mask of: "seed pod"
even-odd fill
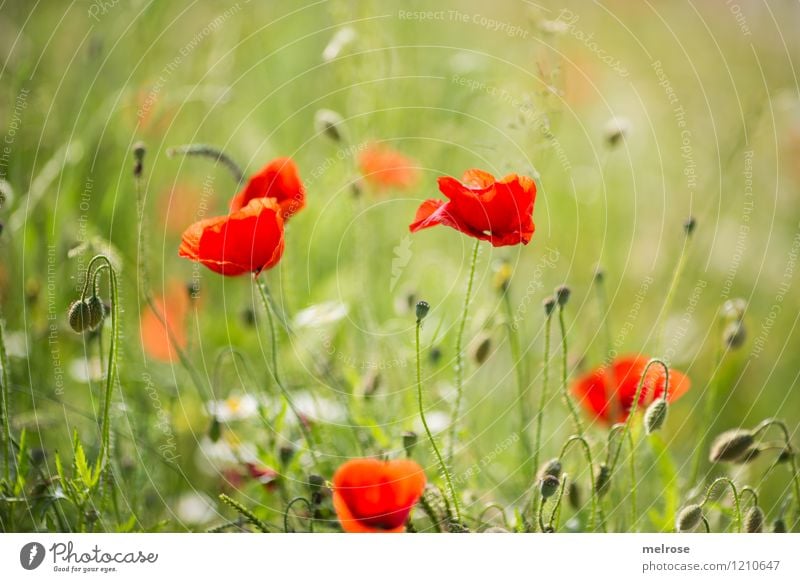
[[[711,446],[709,458],[712,462],[728,461],[728,462],[736,460],[749,450],[754,443],[754,436],[750,431],[742,429],[733,429],[724,432],[717,436]]]
[[[101,299],[95,295],[93,295],[88,299],[86,300],[89,310],[89,328],[93,330],[97,328],[102,322],[106,313],[105,307]]]
[[[581,492],[579,487],[575,481],[570,481],[568,488],[568,496],[567,498],[570,505],[574,510],[578,510],[581,506]]]
[[[759,533],[763,532],[764,516],[763,510],[758,506],[752,506],[747,512],[744,517],[745,527],[745,531],[748,533]]]
[[[416,314],[417,322],[421,322],[427,315],[430,309],[430,305],[425,301],[419,301],[416,305]]]
[[[730,349],[734,350],[743,346],[747,338],[746,328],[742,320],[738,320],[727,324],[723,332],[723,341]]]
[[[786,533],[787,529],[786,524],[783,518],[777,518],[773,523],[773,533]]]
[[[560,486],[560,481],[558,477],[548,474],[543,477],[540,482],[540,492],[542,499],[547,499],[556,494]]]
[[[540,480],[549,475],[556,477],[560,477],[562,472],[562,464],[559,458],[553,458],[548,461],[541,466],[539,470],[538,475]]]
[[[663,425],[667,417],[668,407],[667,401],[662,398],[657,398],[647,409],[644,418],[644,422],[646,433],[649,435],[659,430]]]
[[[472,358],[478,365],[482,365],[488,358],[491,352],[492,344],[491,337],[488,333],[482,332],[475,337],[471,344],[470,350],[470,354]]]
[[[71,305],[68,312],[68,319],[70,327],[77,333],[83,333],[90,329],[91,315],[91,308],[86,300],[76,300]]]
[[[611,480],[611,470],[604,462],[598,466],[593,486],[598,497],[602,497],[610,490]]]
[[[693,529],[702,521],[703,515],[703,511],[701,505],[693,504],[687,506],[679,512],[676,522],[676,528],[678,532],[686,532]]]
[[[571,289],[566,285],[562,285],[557,287],[555,291],[555,296],[557,304],[562,307],[566,305],[570,297],[571,293]]]

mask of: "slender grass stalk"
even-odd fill
[[[12,452],[12,437],[10,425],[10,375],[8,367],[8,360],[5,345],[5,322],[0,318],[0,411],[0,417],[2,417],[3,431],[2,439],[4,466],[4,473],[6,481],[10,483],[10,471],[13,457]]]
[[[597,514],[599,505],[599,497],[597,489],[594,485],[595,473],[595,466],[591,449],[587,441],[583,436],[577,435],[572,435],[563,445],[558,458],[563,459],[573,443],[578,442],[581,444],[588,464],[592,483],[591,490],[591,513],[589,530],[594,530],[597,518]]]
[[[416,323],[415,343],[416,345],[416,370],[417,392],[419,411],[422,424],[438,462],[442,473],[445,479],[453,505],[457,521],[461,523],[461,515],[457,492],[452,481],[449,469],[439,449],[435,439],[430,429],[426,419],[423,398],[421,371],[420,338],[420,333],[422,318],[418,317]]]
[[[521,466],[524,477],[528,478],[528,466],[532,457],[531,443],[526,431],[531,415],[528,404],[529,396],[529,388],[522,358],[517,326],[513,320],[514,315],[509,292],[507,288],[503,293],[503,302],[505,306],[508,319],[507,325],[509,336],[509,342],[512,359],[512,363],[515,368],[519,402],[520,426],[519,430],[522,444],[523,461]],[[534,462],[534,472],[537,466]]]
[[[292,412],[296,417],[312,457],[315,468],[319,471],[319,461],[317,455],[315,443],[311,433],[306,426],[302,417],[299,413],[288,390],[282,381],[279,373],[277,351],[277,334],[271,306],[267,296],[265,285],[258,275],[254,275],[253,279],[258,289],[266,312],[268,317],[268,321],[271,337],[271,345],[272,365],[270,371],[278,387]]]
[[[656,353],[663,354],[663,345],[665,337],[666,325],[666,319],[669,312],[687,261],[689,244],[695,227],[695,222],[694,218],[690,217],[685,222],[683,226],[685,235],[678,261],[674,270],[673,274],[663,307],[659,316],[659,320],[655,326],[659,333],[658,342],[658,349]]]
[[[558,314],[562,347],[562,389],[563,397],[571,415],[577,434],[582,437],[584,436],[584,428],[578,411],[572,398],[569,393],[568,378],[568,345],[565,321],[564,318],[564,307],[559,301]]]
[[[252,525],[263,533],[269,533],[268,526],[262,521],[256,517],[254,513],[245,507],[240,503],[224,493],[219,495],[220,500],[240,514],[244,520]]]
[[[740,504],[740,496],[734,483],[729,477],[721,477],[716,479],[708,487],[704,498],[700,505],[702,507],[708,502],[713,491],[718,484],[723,484],[728,486],[731,490],[734,501],[736,520],[736,531],[741,532],[742,530],[742,516]]]
[[[468,317],[468,312],[473,286],[479,248],[480,240],[476,240],[474,246],[460,323],[456,339],[456,398],[449,430],[448,441],[448,451],[447,456],[448,462],[452,462],[454,451],[456,436],[456,429],[460,412],[463,396],[464,357],[463,350],[463,338]]]
[[[772,426],[776,426],[782,431],[786,449],[792,452],[789,456],[789,465],[794,492],[796,511],[796,515],[800,517],[800,475],[798,471],[796,456],[791,444],[791,435],[786,424],[781,420],[773,418],[769,418],[761,422],[754,430],[754,436],[758,436]]]

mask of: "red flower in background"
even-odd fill
[[[631,355],[617,358],[609,366],[599,367],[578,379],[573,386],[573,393],[586,410],[597,419],[607,423],[622,422],[626,420],[632,406],[639,383],[649,358],[639,355]],[[653,401],[663,395],[665,387],[665,372],[662,366],[655,364],[648,369],[637,408],[642,410]],[[680,372],[670,369],[667,399],[671,402],[683,395],[690,387],[690,379]]]
[[[276,265],[281,258],[284,248],[284,232],[281,208],[276,200],[269,198],[255,198],[244,207],[228,215],[207,219],[194,223],[184,232],[178,255],[201,263],[213,271],[226,276],[233,276],[248,273],[257,273]]]
[[[295,163],[291,158],[283,157],[274,159],[266,165],[256,174],[249,179],[244,189],[234,196],[230,204],[230,212],[236,212],[247,206],[250,201],[260,198],[270,198],[275,200],[280,207],[282,219],[286,220],[305,206],[305,190]]]
[[[409,460],[382,461],[375,459],[364,458],[351,460],[339,467],[333,478],[333,504],[342,527],[348,533],[403,532],[411,509],[422,495],[426,482],[426,478],[423,470],[416,462]]]
[[[372,186],[378,189],[394,188],[401,189],[406,189],[415,185],[418,179],[418,165],[416,161],[385,145],[369,144],[359,155],[358,160],[360,171],[366,181]]]
[[[149,307],[145,307],[140,320],[140,336],[143,348],[148,355],[155,359],[166,362],[172,362],[177,361],[177,355],[170,338],[170,333],[175,341],[181,348],[185,348],[187,344],[187,339],[184,322],[189,310],[189,299],[186,287],[178,281],[171,281],[168,286],[167,293],[162,297],[154,297],[155,306],[166,322],[166,327]]]
[[[441,177],[438,181],[440,191],[449,199],[445,201],[438,199],[427,199],[417,210],[415,220],[409,227],[413,233],[440,224],[453,228],[473,237],[491,242],[495,247],[529,243],[536,228],[532,218],[536,193],[535,181],[527,177],[511,174],[498,181],[490,174],[481,170],[473,169],[467,171],[460,182],[453,177]]]

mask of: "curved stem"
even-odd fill
[[[245,177],[244,173],[240,166],[229,156],[221,150],[213,146],[205,144],[188,144],[170,148],[166,151],[169,157],[177,155],[207,157],[221,163],[231,174],[238,185],[244,181]]]
[[[754,436],[758,436],[772,426],[777,426],[782,431],[786,448],[792,453],[789,456],[789,464],[794,491],[794,495],[797,515],[800,515],[800,475],[798,471],[796,456],[791,444],[791,435],[786,424],[779,419],[772,418],[762,421],[754,430]]]
[[[597,490],[594,484],[595,474],[595,468],[591,448],[585,438],[579,435],[573,435],[564,444],[559,455],[559,459],[563,459],[568,451],[573,442],[580,442],[583,448],[587,462],[589,466],[591,486],[591,498],[592,502],[590,524],[590,530],[594,530],[595,526],[599,502],[599,498]]]
[[[295,503],[301,501],[305,503],[309,511],[309,533],[314,533],[314,506],[308,499],[302,496],[298,496],[289,501],[284,512],[284,533],[293,533],[293,530],[290,532],[289,523],[289,514],[292,507]]]
[[[569,393],[568,380],[568,346],[563,306],[559,304],[558,310],[559,312],[559,320],[562,342],[562,386],[563,396],[573,420],[577,434],[582,437],[584,436],[584,428],[577,409]]]
[[[493,509],[498,510],[503,518],[503,522],[504,526],[508,529],[508,522],[506,518],[505,511],[504,507],[498,503],[488,503],[483,509],[478,516],[477,521],[479,528],[483,523],[483,519],[487,512]]]
[[[461,516],[457,493],[452,481],[448,467],[441,454],[426,419],[423,400],[421,373],[420,336],[421,320],[418,319],[416,323],[416,371],[418,403],[420,416],[424,429],[440,466],[440,469],[445,479],[453,504],[457,520],[461,523]]]
[[[733,481],[729,478],[725,477],[720,477],[711,483],[707,489],[704,499],[700,504],[701,508],[709,501],[711,494],[716,486],[721,483],[727,485],[731,490],[734,501],[736,518],[736,530],[741,533],[742,525],[742,517],[740,503],[740,496]]]
[[[463,338],[468,317],[468,311],[472,290],[479,248],[480,240],[476,240],[473,250],[471,263],[460,323],[456,339],[456,398],[448,436],[448,451],[447,456],[448,462],[452,462],[454,452],[457,422],[459,417],[463,393],[464,360],[463,349]]]
[[[300,428],[310,452],[315,468],[319,469],[319,462],[313,438],[303,418],[296,407],[288,390],[283,383],[280,377],[278,366],[277,347],[277,335],[270,302],[269,302],[266,294],[265,285],[258,275],[254,275],[253,279],[260,293],[264,307],[267,313],[271,339],[271,348],[272,364],[270,371],[281,393],[298,422]]]

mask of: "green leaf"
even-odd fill
[[[73,468],[76,475],[87,489],[91,489],[94,485],[95,481],[95,474],[89,466],[83,447],[78,436],[77,431],[75,431],[73,439],[73,450],[74,454],[73,461]]]

